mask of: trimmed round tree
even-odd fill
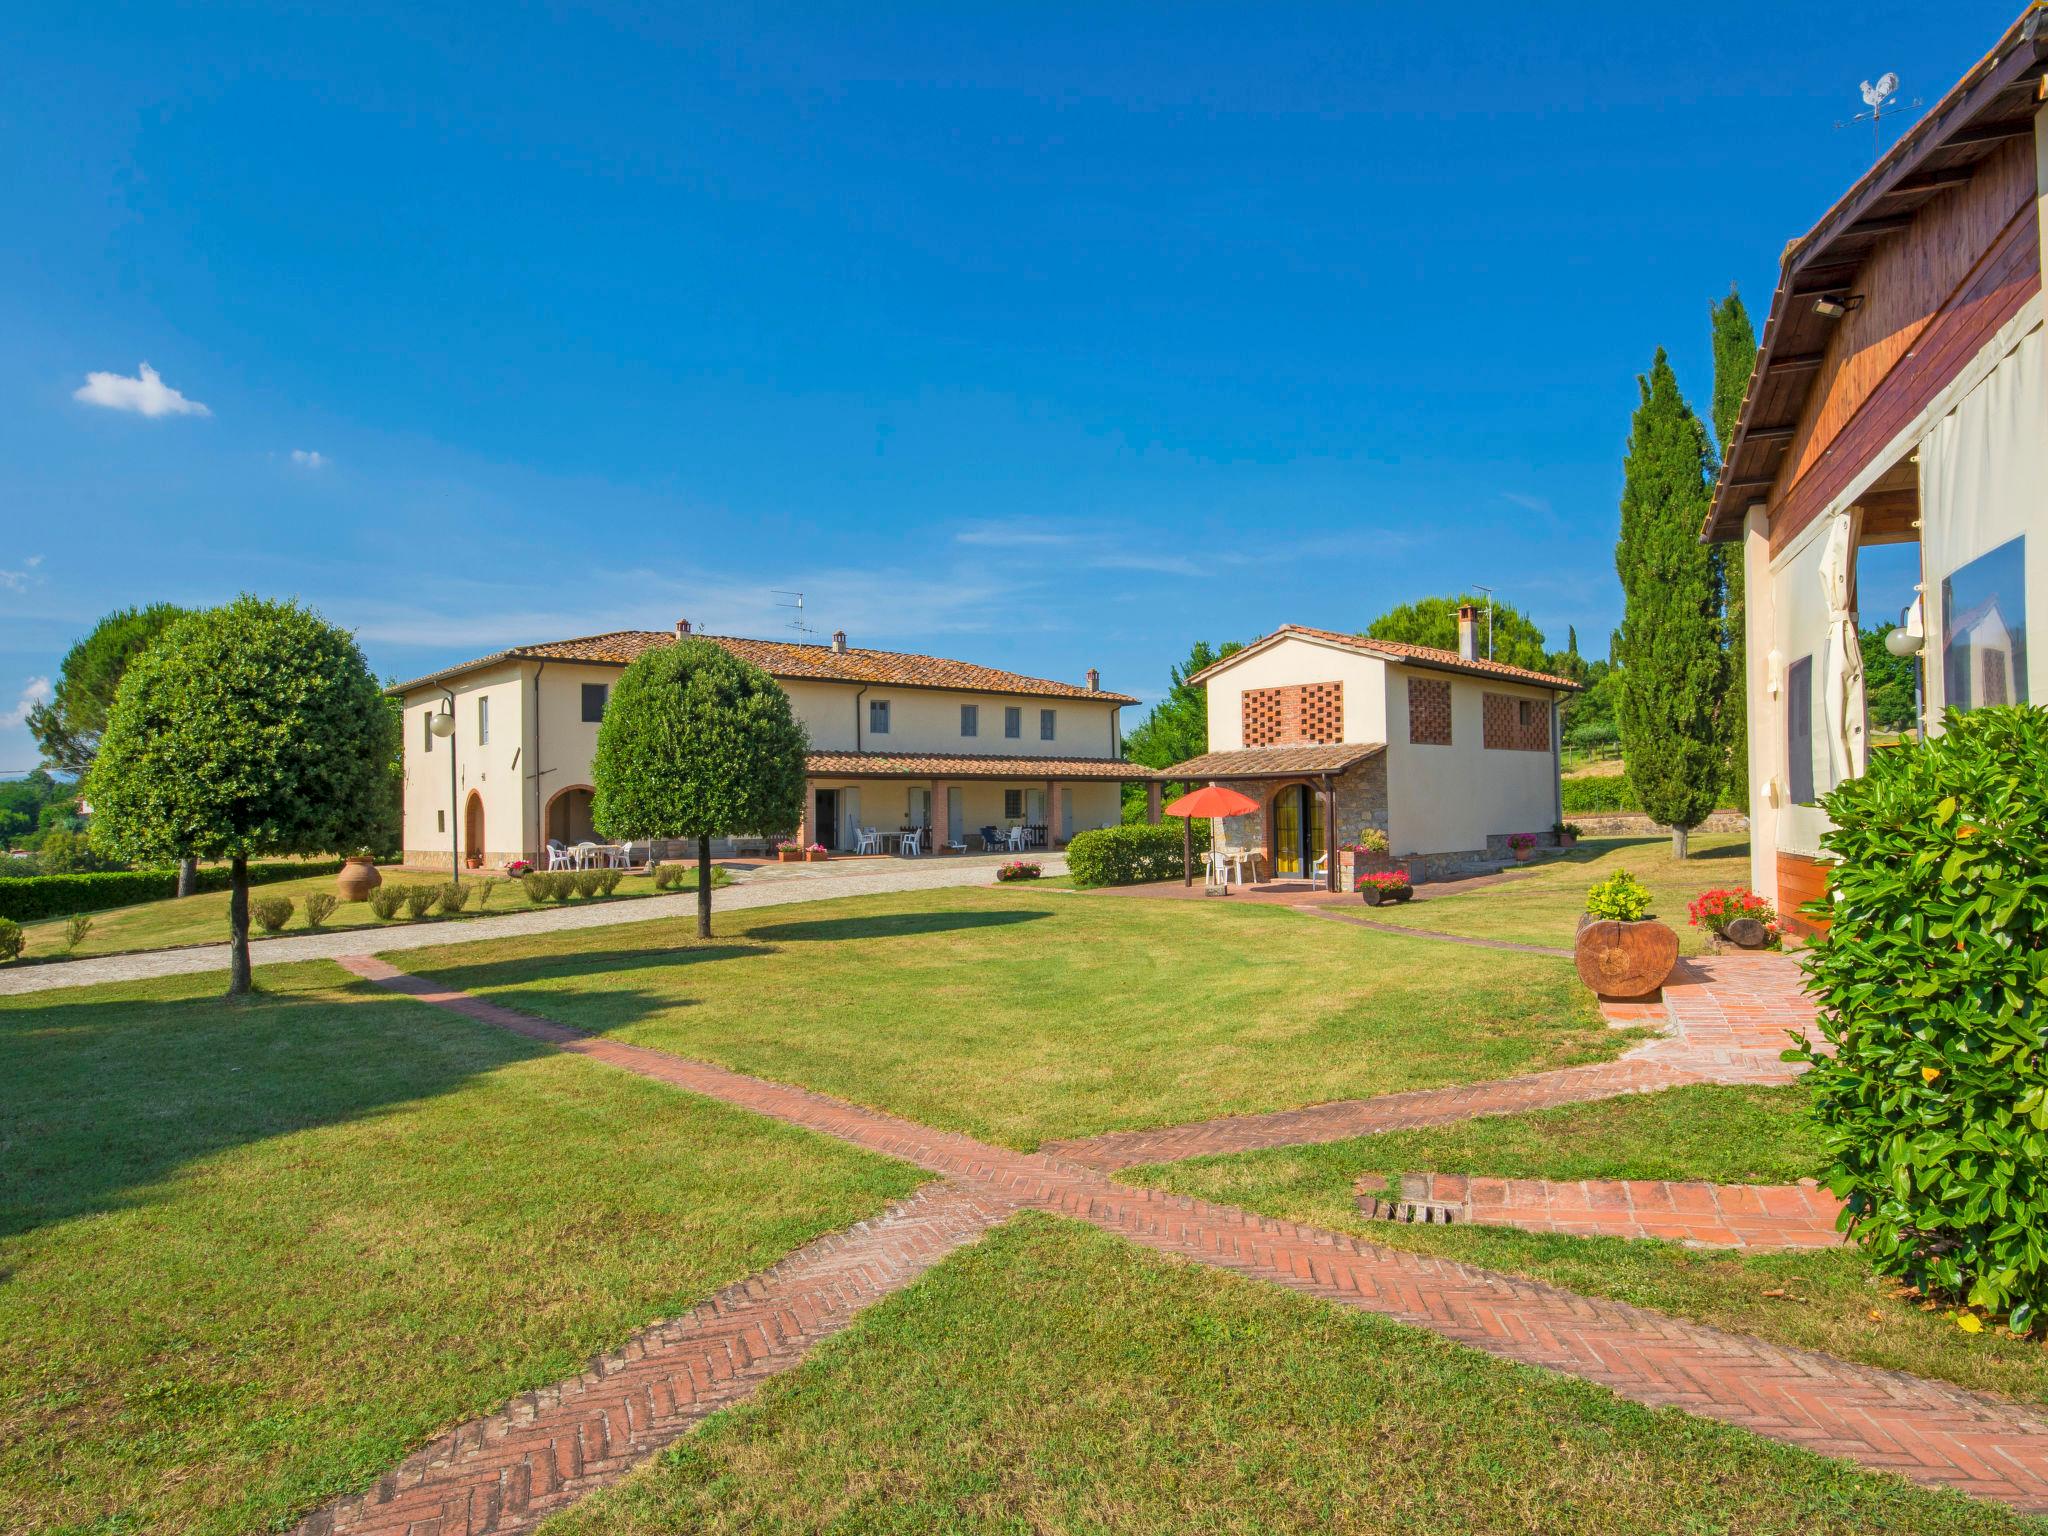
[[[169,861],[186,855],[231,861],[231,997],[250,990],[248,860],[253,857],[350,851],[373,835],[384,809],[397,726],[353,638],[305,607],[246,597],[181,619],[131,664],[120,685],[84,789],[93,807],[92,841],[109,853],[138,862]]]
[[[593,763],[593,821],[607,838],[691,839],[697,843],[698,935],[711,936],[710,841],[727,834],[770,835],[795,829],[802,820],[807,738],[784,690],[765,672],[706,639],[690,637],[643,654],[621,673],[605,709]]]

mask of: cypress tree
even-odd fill
[[[1639,377],[1640,402],[1632,418],[1621,500],[1621,535],[1615,558],[1626,604],[1615,652],[1623,674],[1618,716],[1629,777],[1646,812],[1672,827],[1674,857],[1686,858],[1688,833],[1716,807],[1727,764],[1722,710],[1729,668],[1723,633],[1723,586],[1717,552],[1698,538],[1710,499],[1712,455],[1706,428],[1683,398],[1665,352],[1658,348],[1649,375]]]
[[[1726,298],[1710,306],[1714,378],[1713,424],[1720,455],[1725,458],[1733,438],[1758,349],[1753,325],[1738,291],[1732,286]],[[1730,661],[1726,716],[1729,785],[1747,786],[1745,567],[1741,546],[1718,546],[1723,556],[1726,640]]]

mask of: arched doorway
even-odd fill
[[[1270,832],[1272,866],[1276,879],[1308,879],[1317,859],[1324,855],[1326,835],[1324,798],[1306,783],[1289,784],[1276,791],[1271,801]]]
[[[587,785],[564,787],[549,799],[544,814],[544,840],[571,846],[581,842],[596,840],[592,814],[593,789]]]
[[[478,792],[473,789],[466,800],[464,818],[464,843],[465,863],[471,867],[481,867],[485,856],[485,816],[483,803]]]

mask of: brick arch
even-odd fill
[[[465,864],[474,867],[481,867],[486,856],[485,807],[479,791],[471,789],[464,804],[462,844]]]
[[[541,839],[543,846],[551,839],[570,844],[594,838],[594,829],[590,817],[590,802],[595,786],[585,783],[563,786],[548,798],[542,814]]]
[[[1297,789],[1306,789],[1312,798],[1323,805],[1323,813],[1326,818],[1334,814],[1333,809],[1323,798],[1323,786],[1320,780],[1302,776],[1269,783],[1262,788],[1261,816],[1263,825],[1263,848],[1268,870],[1278,876],[1277,805],[1281,794]],[[1307,878],[1308,863],[1313,859],[1304,864],[1302,878]]]

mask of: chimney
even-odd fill
[[[844,654],[847,650],[847,637],[844,629],[833,631],[831,639],[831,649],[836,654]]]
[[[692,634],[692,624],[687,618],[680,618],[675,625],[675,633],[679,638]]]
[[[1086,674],[1087,689],[1092,692],[1100,690],[1100,674],[1098,669],[1090,667]]]
[[[1467,660],[1478,660],[1477,613],[1472,604],[1462,604],[1458,611],[1458,649],[1460,656]]]

